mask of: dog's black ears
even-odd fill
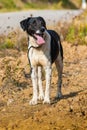
[[[25,32],[27,29],[28,23],[31,18],[30,16],[29,18],[25,19],[20,22],[21,27]]]
[[[42,24],[46,29],[46,23],[44,19],[40,16],[38,18],[42,23]]]
[[[27,30],[29,21],[32,17],[28,17],[30,18],[25,19],[20,22],[21,27],[25,32]],[[46,22],[45,21],[42,17],[38,16],[40,17],[35,17],[38,18],[40,20],[42,25],[46,28]]]

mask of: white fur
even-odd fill
[[[39,92],[38,98],[39,100],[43,100],[44,99],[44,95],[42,83],[42,68],[40,67],[38,67],[38,80]]]
[[[32,77],[33,91],[33,97],[30,102],[30,105],[34,105],[37,104],[37,100],[40,99],[38,100],[43,100],[43,103],[50,103],[50,94],[51,78],[51,73],[52,69],[51,67],[51,63],[50,48],[51,48],[50,46],[51,38],[48,32],[46,30],[44,34],[44,38],[46,42],[46,43],[39,47],[39,45],[37,45],[36,41],[33,37],[29,36],[29,45],[28,49],[30,49],[29,52],[28,56],[29,56],[30,61],[32,70],[31,79]],[[61,90],[59,86],[61,85],[62,79],[62,71],[63,65],[62,67],[62,62],[60,54],[59,55],[55,62],[56,64],[57,69],[59,72],[58,77],[59,75],[58,86],[57,97],[60,97],[61,95]],[[42,78],[41,70],[42,72],[42,66],[45,70],[46,76],[46,84],[45,95],[43,91],[41,76]],[[39,94],[38,91],[38,86],[39,88]],[[33,48],[34,46],[36,48]],[[31,47],[32,45],[33,47]]]

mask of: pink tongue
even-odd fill
[[[41,45],[45,43],[45,40],[40,36],[35,34],[35,36],[37,39],[37,44]]]

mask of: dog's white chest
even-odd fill
[[[32,66],[46,66],[48,63],[49,65],[49,61],[50,63],[51,58],[48,52],[50,52],[46,50],[46,52],[43,51],[39,49],[32,48],[28,51],[30,52],[28,53],[31,65]]]

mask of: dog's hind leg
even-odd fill
[[[58,72],[58,80],[57,93],[56,98],[61,98],[62,96],[61,88],[62,86],[62,79],[63,65],[63,61],[61,56],[60,53],[59,54],[55,62],[56,67]]]
[[[39,90],[39,94],[38,98],[39,100],[43,100],[44,98],[43,88],[42,83],[42,69],[39,65],[38,70],[38,82]]]

